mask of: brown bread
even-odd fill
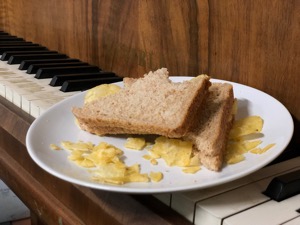
[[[227,137],[232,125],[233,121],[232,107],[234,102],[233,89],[232,85],[227,83],[222,84],[220,83],[213,83],[209,89],[209,93],[201,110],[198,118],[191,128],[190,132],[184,137],[193,142],[195,148],[195,152],[199,157],[202,164],[207,168],[214,171],[220,171],[223,165],[225,151],[226,149]]]

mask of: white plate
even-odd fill
[[[163,161],[159,161],[158,165],[154,166],[148,161],[142,158],[142,155],[146,154],[146,150],[139,152],[140,151],[126,150],[123,146],[126,138],[106,137],[101,137],[87,133],[81,130],[75,125],[73,116],[70,109],[74,106],[82,106],[85,93],[80,93],[65,100],[53,106],[33,122],[27,134],[26,143],[29,153],[33,160],[42,168],[51,174],[66,181],[92,188],[116,192],[133,193],[153,193],[172,192],[205,188],[225,183],[239,178],[249,174],[261,168],[266,165],[274,159],[285,149],[291,138],[293,133],[293,122],[291,116],[285,107],[278,101],[272,97],[256,89],[240,84],[229,82],[233,84],[235,97],[238,99],[238,109],[237,118],[240,118],[251,115],[260,115],[264,120],[263,135],[262,140],[264,145],[272,143],[277,143],[274,147],[262,155],[246,154],[246,160],[236,164],[224,167],[221,172],[213,172],[203,168],[195,174],[184,174],[179,167],[167,167]],[[155,183],[131,183],[120,186],[93,182],[88,171],[79,167],[67,159],[69,151],[54,151],[49,148],[49,144],[60,144],[60,142],[65,140],[74,141],[90,141],[96,144],[103,140],[124,150],[126,158],[125,162],[128,166],[137,163],[141,164],[141,172],[160,171],[164,173],[164,178],[161,182]],[[170,77],[173,81],[177,82],[189,79],[191,77]],[[225,82],[221,80],[211,79],[212,82]]]

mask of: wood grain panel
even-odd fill
[[[226,0],[222,1],[214,0],[193,0],[189,1],[173,0],[134,0],[130,1],[96,0],[63,1],[57,0],[45,1],[35,0],[1,0],[2,7],[0,21],[1,28],[32,41],[40,43],[50,48],[99,66],[104,70],[113,71],[122,76],[137,77],[150,70],[156,69],[163,66],[167,67],[172,75],[194,76],[205,71],[214,77],[246,84],[264,91],[281,101],[299,121],[300,109],[297,105],[300,99],[297,89],[300,84],[299,42],[300,30],[299,15],[300,5],[299,0]]]
[[[300,25],[299,21],[300,1],[268,0],[263,1],[255,0],[246,1],[232,0],[222,1],[214,0],[210,0],[209,8],[210,8],[210,25],[209,66],[209,72],[212,76],[249,85],[264,91],[278,99],[300,120],[300,109],[298,105],[300,101],[300,95],[298,90],[300,86],[300,63],[299,59],[300,55]]]
[[[98,0],[76,1],[66,1],[54,0],[50,1],[30,0],[24,0],[14,1],[4,0],[3,4],[9,9],[2,21],[5,30],[29,40],[42,44],[50,48],[67,54],[71,57],[75,57],[99,66],[106,70],[113,71],[122,76],[140,76],[150,70],[162,67],[168,67],[171,73],[175,75],[197,75],[199,71],[207,72],[208,45],[207,40],[208,5],[206,1],[188,1],[183,4],[181,0],[125,1],[102,1]]]

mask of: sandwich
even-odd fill
[[[173,82],[169,79],[169,75],[167,69],[163,68],[147,74],[142,78],[127,81],[127,85],[114,95],[110,95],[85,105],[81,108],[75,107],[72,111],[76,118],[81,129],[98,135],[115,134],[153,134],[160,135],[172,138],[180,138],[186,135],[194,121],[205,97],[210,84],[208,75],[195,78],[191,81],[186,81],[178,83]]]
[[[74,108],[73,113],[77,119],[80,128],[91,133],[100,135],[113,134],[153,134],[160,135],[172,138],[179,138],[193,142],[193,154],[198,156],[202,165],[204,165],[207,169],[215,171],[220,171],[223,165],[227,139],[234,117],[232,111],[234,100],[232,85],[227,83],[210,83],[208,76],[202,75],[181,83],[173,83],[169,79],[167,70],[165,68],[147,74],[142,78],[124,78],[124,88],[116,94],[102,98],[86,105],[81,108]]]
[[[228,135],[232,126],[234,119],[233,109],[234,101],[233,88],[231,84],[225,83],[212,83],[209,89],[208,94],[205,100],[204,105],[200,111],[193,125],[188,133],[188,134],[183,138],[192,142],[194,149],[193,153],[199,157],[201,164],[210,170],[216,171],[220,171],[223,165]]]

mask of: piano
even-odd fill
[[[0,106],[0,177],[26,205],[30,209],[32,224],[213,224],[224,225],[247,224],[300,224],[300,196],[299,191],[281,200],[277,200],[267,194],[266,190],[273,179],[291,180],[299,186],[300,148],[299,123],[300,113],[298,105],[299,97],[297,89],[299,85],[299,45],[296,40],[299,35],[296,13],[300,6],[294,2],[274,2],[271,6],[266,2],[232,1],[192,1],[188,2],[176,1],[153,2],[135,1],[118,2],[114,1],[82,1],[78,4],[64,1],[55,1],[21,0],[17,2],[4,1],[0,3]],[[283,153],[274,162],[260,170],[243,178],[219,186],[195,191],[149,195],[134,195],[113,193],[86,188],[63,181],[45,172],[33,162],[26,151],[25,140],[26,133],[31,123],[52,105],[68,97],[99,84],[120,81],[124,76],[135,77],[162,66],[167,67],[171,74],[185,76],[206,72],[216,78],[234,81],[252,86],[269,93],[283,102],[293,115],[295,129],[292,141]]]

